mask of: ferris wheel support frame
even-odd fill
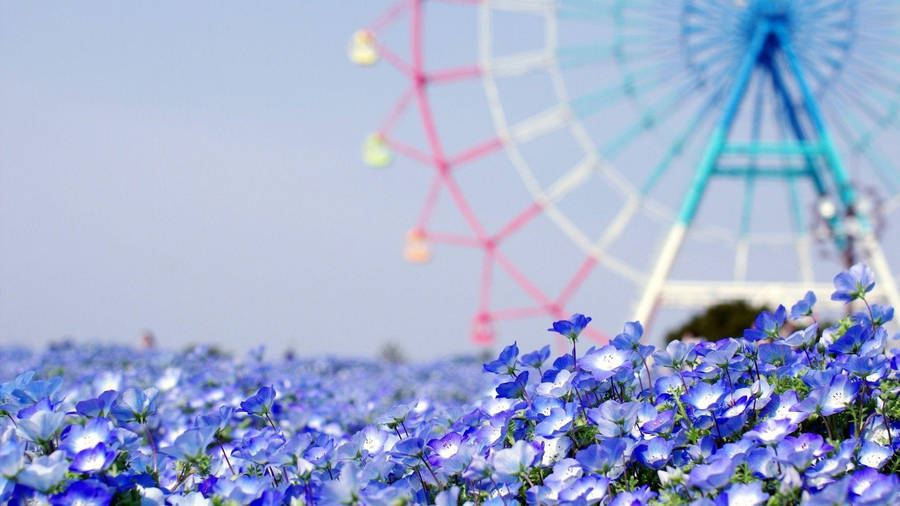
[[[871,261],[876,277],[883,285],[882,295],[895,307],[900,307],[900,294],[881,247],[867,218],[856,211],[856,194],[807,82],[783,21],[777,18],[778,11],[773,8],[772,16],[760,19],[754,30],[746,52],[742,59],[719,121],[708,142],[689,191],[659,253],[657,261],[635,309],[635,319],[649,326],[661,302],[674,302],[690,307],[691,292],[712,292],[756,300],[762,297],[771,303],[779,303],[791,296],[797,297],[797,283],[760,283],[734,282],[714,283],[718,289],[713,291],[709,281],[673,282],[668,278],[711,177],[736,172],[750,179],[760,176],[789,177],[804,175],[811,179],[820,197],[828,197],[829,191],[812,157],[818,156],[835,186],[837,197],[843,209],[826,219],[838,250],[849,252],[845,257],[851,263],[854,256],[854,238],[860,243],[860,249]],[[768,145],[755,142],[744,145],[728,143],[729,135],[754,72],[770,71],[773,84],[782,98],[796,142]],[[758,155],[772,153],[801,155],[806,160],[806,169],[800,172],[786,169],[762,171],[754,167],[725,170],[718,166],[719,159],[727,152],[740,152]],[[810,142],[800,126],[797,115],[778,70],[774,66],[767,51],[780,50],[785,58],[800,90],[805,112],[815,131],[817,142]],[[855,238],[846,225],[844,216],[855,219],[858,232]],[[695,302],[708,303],[707,296]]]

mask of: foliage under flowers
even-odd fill
[[[722,505],[795,504],[893,504],[900,493],[900,357],[885,352],[893,309],[865,301],[875,282],[862,264],[836,276],[833,300],[862,300],[865,309],[821,331],[814,318],[815,297],[810,293],[791,308],[762,313],[742,336],[711,343],[672,342],[658,350],[641,343],[642,327],[633,321],[607,345],[577,350],[578,335],[591,320],[579,314],[551,326],[573,343],[571,352],[551,360],[549,347],[522,355],[514,343],[477,373],[472,363],[457,361],[415,367],[331,360],[267,363],[257,357],[241,362],[200,353],[176,354],[108,348],[63,347],[37,357],[7,350],[0,372],[0,499],[14,503],[95,504],[492,504],[699,504]]]

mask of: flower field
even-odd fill
[[[709,505],[816,504],[898,504],[900,496],[900,422],[900,358],[885,349],[892,343],[886,326],[894,310],[866,300],[876,284],[868,267],[860,264],[836,276],[833,298],[861,308],[828,328],[818,328],[811,292],[790,307],[762,313],[743,335],[713,343],[671,342],[663,350],[641,344],[642,326],[632,321],[607,345],[589,347],[577,339],[591,319],[580,314],[553,324],[550,331],[564,335],[573,346],[567,354],[552,358],[549,347],[523,354],[514,343],[485,365],[462,359],[415,366],[332,359],[267,361],[254,354],[239,360],[198,350],[180,353],[99,346],[59,346],[38,354],[4,349],[0,374],[0,500],[14,504],[366,504],[474,504],[510,506],[516,504],[686,504]]]

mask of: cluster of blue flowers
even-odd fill
[[[578,351],[578,338],[591,319],[579,314],[550,328],[571,341],[571,352],[551,360],[549,347],[523,355],[514,343],[478,372],[470,361],[448,361],[416,367],[333,360],[266,362],[257,356],[241,362],[198,351],[180,354],[99,347],[60,347],[36,357],[25,353],[4,352],[0,393],[0,500],[25,504],[293,504],[436,505],[594,504],[629,505],[896,504],[900,495],[900,357],[886,352],[892,309],[866,300],[875,283],[868,267],[860,264],[836,276],[832,299],[857,304],[861,310],[822,330],[814,318],[815,295],[809,293],[792,307],[762,313],[741,337],[691,344],[674,340],[661,350],[641,343],[642,325],[632,321],[609,344]]]

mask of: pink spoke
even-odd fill
[[[395,105],[391,112],[379,128],[378,131],[383,134],[391,131],[399,118],[407,108],[414,94],[414,89],[410,87],[401,97]]]
[[[424,233],[425,238],[435,242],[457,245],[458,246],[479,247],[481,243],[477,239],[463,235],[428,231],[426,230]]]
[[[397,141],[389,137],[384,137],[383,139],[386,144],[392,149],[410,158],[412,158],[426,165],[433,166],[433,160],[429,155],[415,148]]]
[[[428,193],[426,194],[426,198],[418,223],[418,228],[424,228],[429,220],[435,207],[442,183],[442,178],[438,175],[436,175],[429,187]]]
[[[503,269],[513,280],[517,284],[527,293],[540,304],[548,307],[553,305],[552,301],[522,273],[516,269],[514,265],[503,255],[498,251],[495,250],[494,255],[498,263]]]
[[[410,76],[414,75],[413,69],[409,64],[386,46],[375,40],[373,43],[380,56],[381,56],[390,64],[402,72]]]
[[[574,276],[562,291],[557,300],[557,304],[561,306],[565,305],[568,301],[580,287],[591,272],[597,261],[593,256],[588,256],[576,272]]]
[[[546,314],[546,309],[542,307],[524,307],[520,308],[511,308],[496,310],[491,314],[498,320],[513,319],[518,319],[541,316]]]
[[[489,311],[490,301],[492,290],[492,282],[494,258],[490,252],[487,252],[483,257],[482,272],[478,307],[479,312],[485,313]]]
[[[448,190],[458,209],[473,231],[480,240],[484,240],[486,236],[486,232],[465,199],[456,183],[446,171],[441,171],[440,174]]]
[[[448,165],[454,168],[474,160],[500,148],[504,145],[499,138],[494,138],[480,144],[470,147],[449,160]]]
[[[384,11],[384,13],[371,24],[368,29],[372,32],[377,32],[384,28],[388,24],[397,18],[405,9],[408,5],[407,0],[400,0]]]
[[[500,242],[523,226],[535,216],[537,216],[543,209],[539,203],[535,202],[514,218],[498,232],[494,236],[495,242]]]
[[[481,68],[475,64],[470,66],[467,66],[455,68],[444,69],[428,73],[427,76],[428,81],[438,83],[444,83],[456,80],[472,78],[481,75]]]

